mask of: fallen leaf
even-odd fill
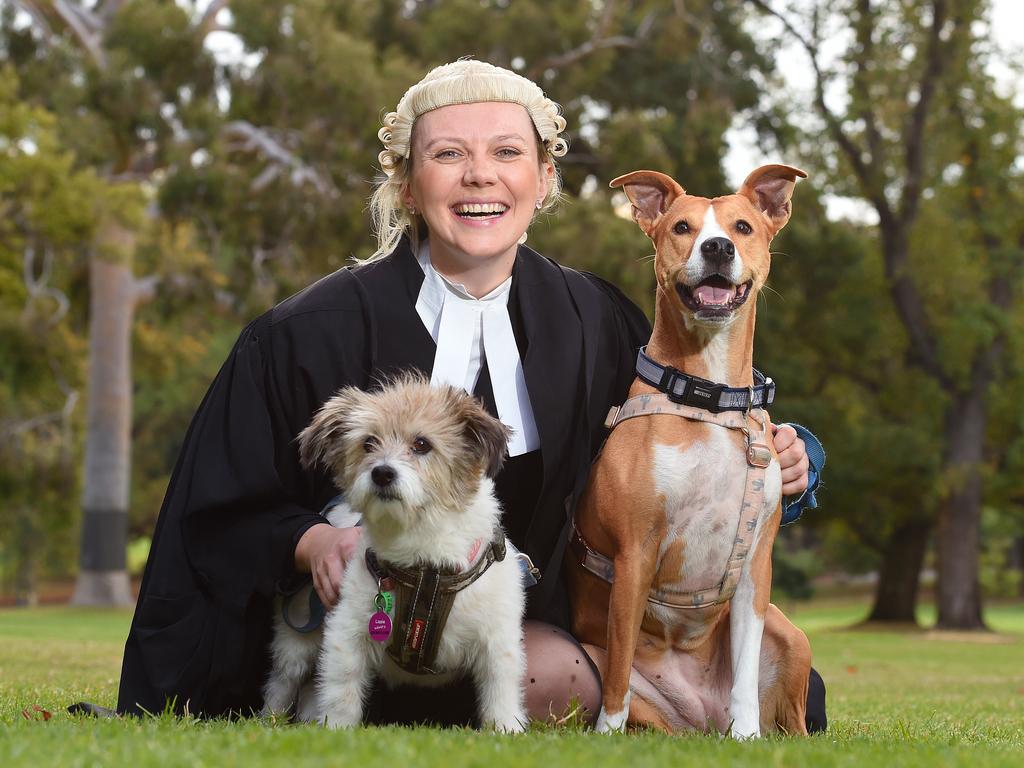
[[[22,710],[21,713],[24,718],[30,720],[38,720],[34,713],[40,713],[42,721],[47,721],[51,719],[52,715],[51,713],[38,705],[33,705],[30,711],[28,708]]]

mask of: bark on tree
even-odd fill
[[[15,545],[21,555],[18,560],[14,586],[15,604],[19,606],[34,606],[38,604],[38,556],[41,535],[31,509],[21,508],[17,514],[14,536]]]
[[[87,428],[80,563],[80,569],[72,601],[76,605],[130,605],[134,602],[126,566],[127,523],[129,495],[132,397],[131,366],[131,330],[137,293],[129,259],[123,256],[134,251],[134,234],[116,223],[103,229],[101,242],[90,262],[90,333],[87,404]],[[109,258],[108,253],[121,254],[122,258]]]
[[[867,621],[917,624],[915,612],[919,590],[919,577],[927,547],[928,538],[932,525],[928,520],[910,519],[898,526],[889,537],[884,552],[872,608]]]
[[[939,565],[937,591],[938,614],[937,629],[986,629],[982,616],[982,601],[979,576],[980,524],[982,501],[981,466],[983,459],[986,416],[985,392],[989,378],[975,375],[975,385],[970,392],[955,397],[947,413],[946,436],[947,455],[945,464],[950,491],[941,508],[936,540]]]

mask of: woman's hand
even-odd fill
[[[356,553],[361,534],[361,527],[336,528],[328,524],[316,524],[309,528],[300,539],[295,550],[295,566],[298,571],[311,573],[314,587],[324,606],[329,609],[334,606],[340,596],[343,575],[347,563]]]
[[[785,497],[799,494],[807,488],[809,463],[804,442],[798,436],[792,426],[785,424],[777,426],[773,424],[774,445],[781,468],[782,480],[782,493]]]

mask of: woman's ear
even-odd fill
[[[540,166],[541,172],[538,187],[538,192],[537,199],[542,202],[547,200],[548,195],[555,181],[555,171],[554,164],[548,159],[542,159]]]
[[[415,214],[416,208],[415,201],[411,191],[410,186],[407,182],[402,188],[400,195],[402,203],[406,210],[414,214]]]

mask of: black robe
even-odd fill
[[[341,386],[369,388],[379,376],[413,368],[429,375],[436,347],[414,308],[424,275],[405,240],[394,253],[376,263],[338,270],[255,319],[243,332],[192,420],[158,519],[136,611],[126,643],[117,708],[120,713],[161,712],[170,700],[175,711],[208,716],[256,711],[262,706],[261,688],[268,670],[272,603],[278,584],[294,576],[294,548],[302,533],[322,520],[318,512],[336,492],[326,474],[305,472],[299,467],[295,438],[316,411]],[[622,403],[633,379],[636,350],[651,335],[647,319],[620,291],[597,277],[565,268],[521,246],[513,270],[510,309],[541,444],[542,480],[534,509],[507,511],[520,519],[516,544],[544,571],[541,583],[528,591],[528,617],[568,625],[567,595],[560,571],[567,534],[567,515],[585,482],[589,465],[603,437],[603,421],[610,405]]]

